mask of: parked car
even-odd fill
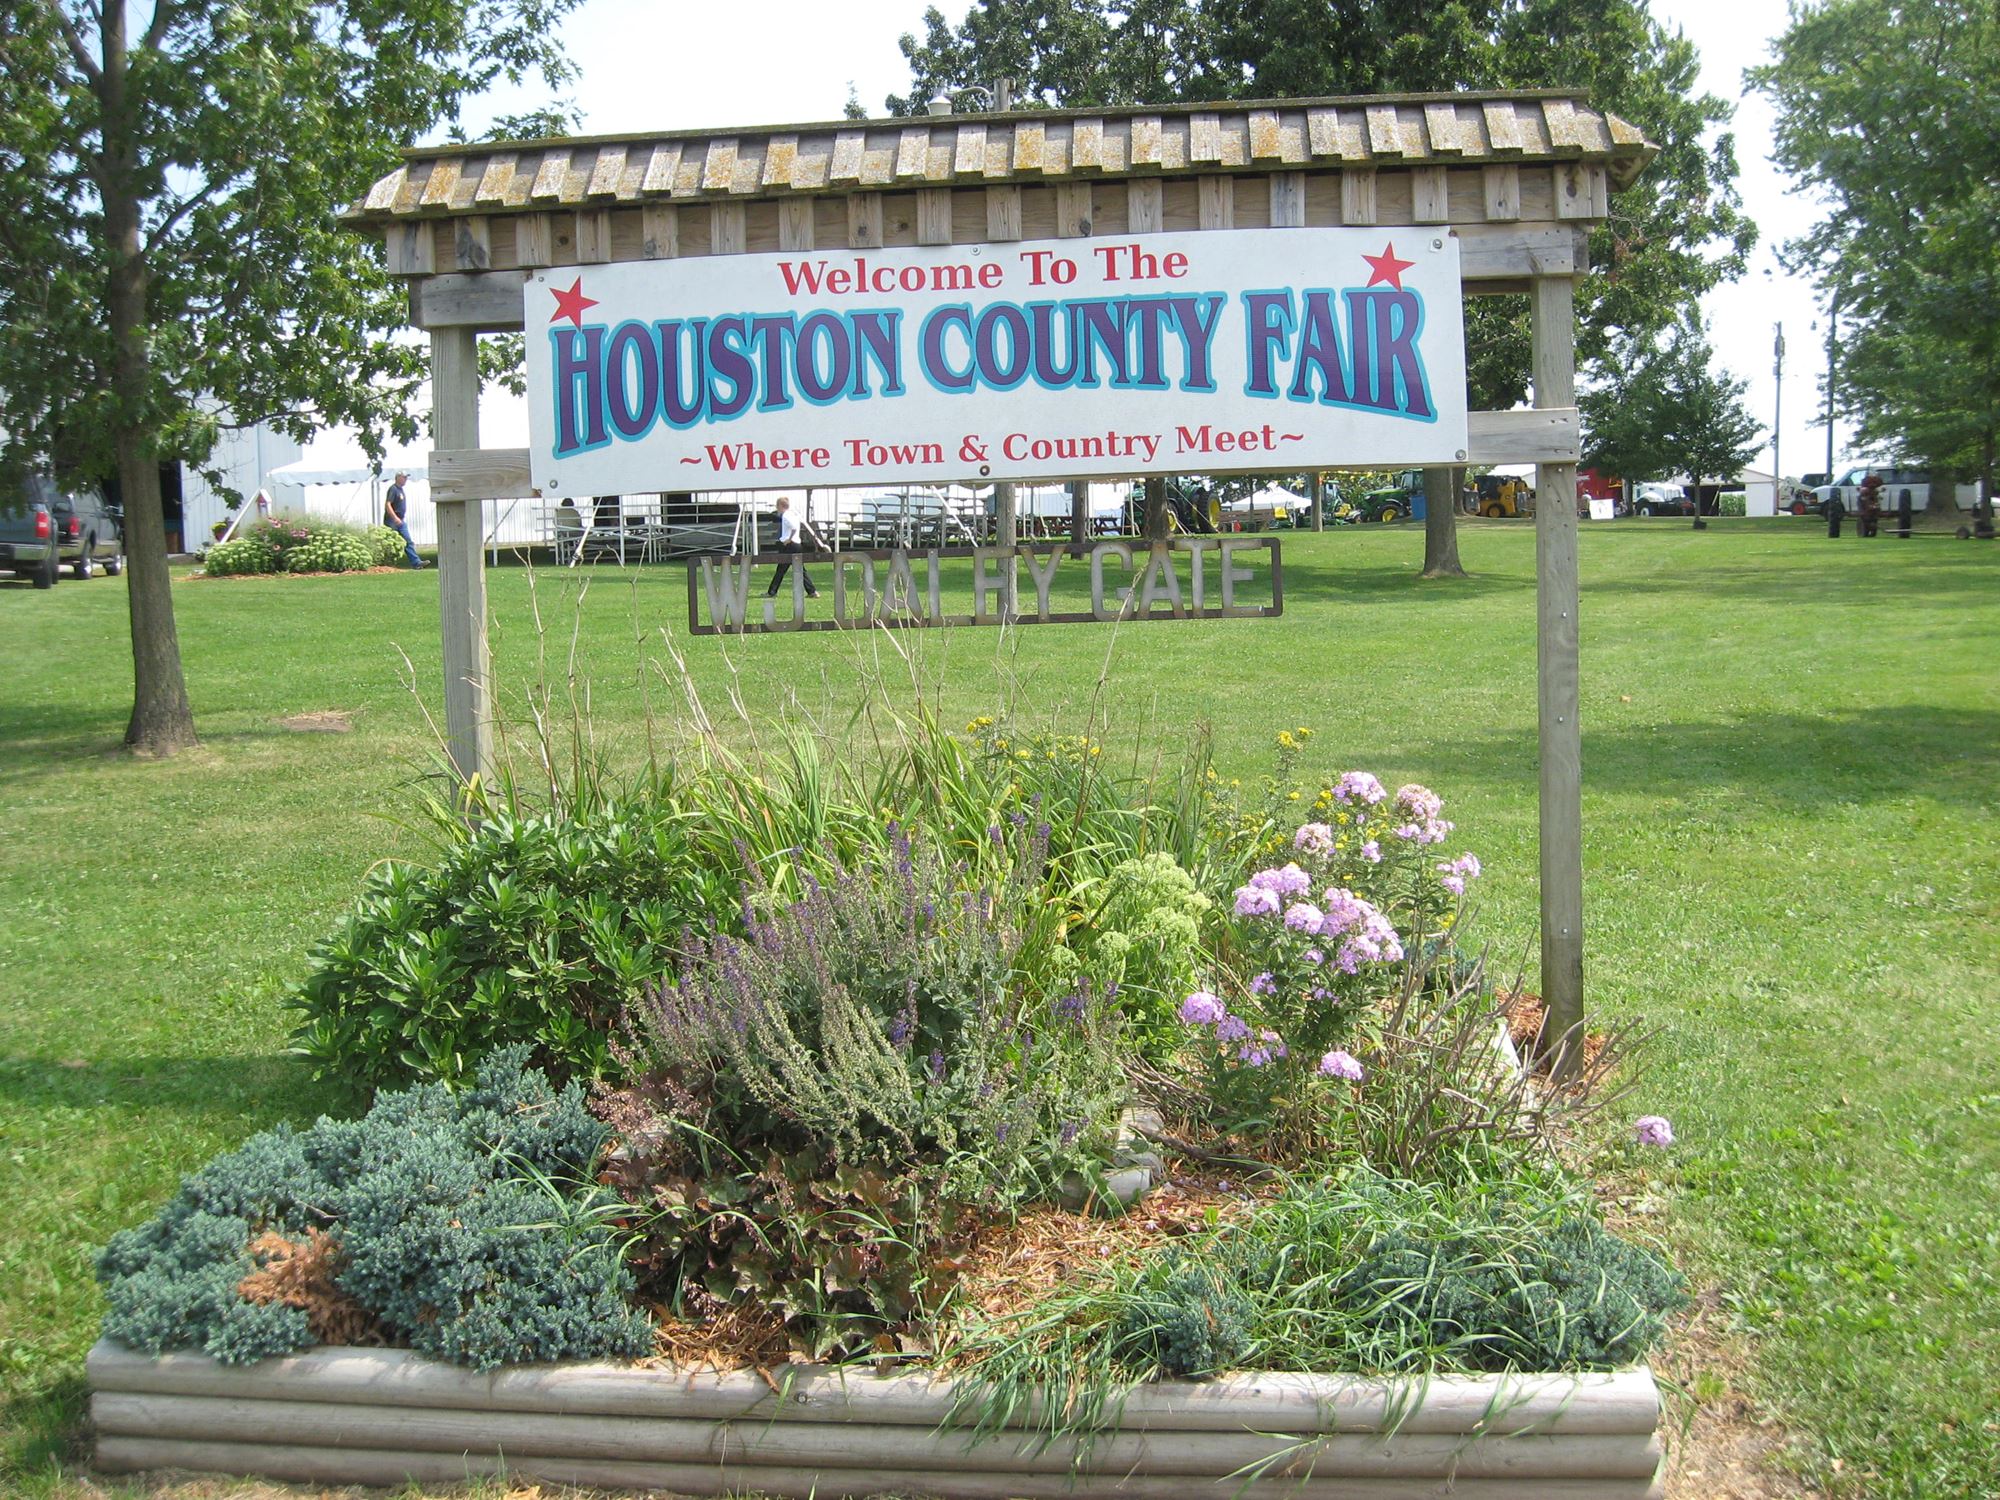
[[[1631,501],[1633,512],[1644,517],[1667,515],[1691,515],[1694,511],[1694,504],[1687,496],[1683,488],[1661,481],[1646,481],[1638,484]]]
[[[1823,514],[1828,501],[1837,495],[1849,515],[1858,512],[1860,483],[1871,473],[1880,476],[1884,511],[1897,507],[1903,490],[1909,489],[1912,511],[1923,512],[1931,500],[1931,476],[1928,470],[1914,467],[1861,465],[1852,467],[1831,483],[1818,486],[1811,491],[1811,500],[1796,496],[1789,507],[1793,515]],[[1959,510],[1972,510],[1977,506],[1978,490],[1976,484],[1957,485],[1955,496]]]
[[[52,588],[58,577],[60,546],[52,507],[41,483],[33,481],[0,485],[0,570],[31,578],[36,588]]]
[[[69,564],[76,579],[89,579],[100,565],[108,576],[118,576],[123,570],[122,515],[106,502],[96,486],[84,486],[65,491],[55,489],[51,505],[60,551],[60,560]]]
[[[98,568],[113,576],[123,571],[122,518],[94,486],[63,488],[47,476],[34,475],[0,486],[0,569],[31,577],[38,588],[52,587],[66,563],[78,579],[89,579]]]

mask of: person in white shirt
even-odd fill
[[[811,526],[791,513],[788,499],[782,496],[776,501],[775,508],[779,530],[777,551],[796,554],[804,552],[804,537],[812,534]],[[767,597],[774,597],[793,564],[788,558],[779,564],[767,591]],[[816,588],[802,562],[798,565],[806,596],[812,598],[818,597]]]

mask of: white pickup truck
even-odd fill
[[[1861,465],[1852,467],[1832,483],[1812,489],[1813,502],[1809,507],[1802,499],[1794,499],[1790,506],[1792,514],[1823,513],[1829,501],[1837,496],[1848,515],[1858,511],[1860,485],[1871,472],[1881,477],[1881,506],[1886,513],[1898,509],[1903,490],[1909,489],[1912,511],[1919,514],[1929,506],[1932,486],[1930,472],[1921,468]],[[1956,499],[1959,510],[1969,511],[1977,507],[1979,487],[1975,484],[1961,484],[1956,487]]]

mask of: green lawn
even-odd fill
[[[1795,1430],[1806,1475],[1839,1493],[1916,1497],[1991,1493],[2000,1462],[2000,812],[2000,551],[1943,539],[1830,543],[1808,522],[1586,527],[1582,617],[1589,1000],[1605,1016],[1644,1016],[1664,1029],[1640,1102],[1676,1123],[1660,1221],[1698,1277],[1713,1281],[1758,1355],[1754,1388]],[[184,581],[175,598],[203,748],[165,764],[136,763],[115,749],[130,699],[122,581],[0,587],[0,1354],[11,1490],[76,1443],[83,1355],[96,1329],[90,1249],[150,1212],[184,1171],[257,1128],[340,1104],[287,1057],[278,993],[376,858],[422,847],[398,820],[433,751],[398,648],[439,713],[435,573],[320,580]],[[1211,723],[1230,774],[1256,775],[1278,728],[1312,724],[1312,769],[1355,765],[1437,786],[1487,869],[1481,922],[1508,966],[1531,955],[1535,910],[1534,549],[1527,525],[1468,524],[1465,583],[1415,582],[1422,537],[1407,527],[1289,540],[1283,620],[916,633],[899,640],[955,718],[993,710],[1000,696],[1077,721],[1102,670],[1114,744]],[[753,715],[803,714],[845,736],[861,673],[909,673],[880,639],[820,636],[680,643],[718,716],[733,687]],[[686,616],[681,574],[602,569],[574,612],[575,577],[544,579],[540,600],[559,662],[574,617],[606,733],[637,741],[645,634]],[[525,573],[506,568],[491,578],[498,678],[520,684],[535,658]],[[292,733],[279,718],[324,709],[353,714],[350,734]],[[663,723],[679,711],[677,689],[655,677],[649,698]]]

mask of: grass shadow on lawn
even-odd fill
[[[286,1053],[201,1056],[156,1056],[59,1059],[19,1056],[0,1059],[0,1102],[36,1110],[61,1109],[82,1111],[126,1107],[194,1114],[267,1117],[266,1124],[344,1110],[364,1101],[360,1093],[337,1084],[311,1081],[306,1060]]]
[[[1814,714],[1751,712],[1724,719],[1602,725],[1586,713],[1583,724],[1583,776],[1586,793],[1656,794],[1684,786],[1727,787],[1784,804],[1793,811],[1836,803],[1878,803],[1918,795],[1965,808],[1992,809],[2000,802],[1985,755],[2000,739],[2000,711],[1904,705]],[[1536,738],[1532,728],[1468,738],[1459,781],[1515,788],[1536,764]]]

